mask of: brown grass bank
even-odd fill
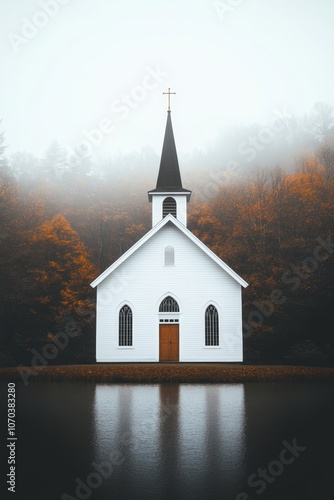
[[[334,368],[324,367],[282,366],[264,366],[217,363],[113,363],[109,364],[79,365],[67,365],[57,366],[17,368],[13,367],[7,368],[0,368],[0,380],[23,382],[22,373],[28,382],[54,381],[73,382],[132,383],[165,383],[172,382],[195,383],[230,383],[253,382],[300,382],[323,381],[334,381]]]

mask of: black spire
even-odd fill
[[[170,111],[168,111],[166,127],[161,157],[159,172],[157,182],[156,188],[150,192],[185,192],[190,193],[189,190],[183,189],[182,184],[178,160],[173,131]]]
[[[168,111],[167,121],[163,146],[162,151],[159,173],[157,183],[157,189],[171,191],[182,189],[182,185],[177,154],[171,120],[171,112]]]

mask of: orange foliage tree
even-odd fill
[[[89,252],[63,215],[58,214],[53,219],[44,222],[30,232],[29,245],[30,271],[29,275],[34,297],[36,303],[31,305],[33,312],[37,315],[40,311],[50,320],[60,321],[74,314],[82,314],[82,311],[92,308],[91,295],[89,285],[98,273],[96,267],[92,264]]]
[[[278,362],[297,345],[307,342],[307,346],[314,345],[314,352],[322,352],[323,357],[334,353],[334,336],[329,334],[334,317],[330,304],[334,299],[334,252],[322,250],[323,259],[315,260],[314,253],[320,241],[326,241],[333,236],[334,186],[329,153],[326,149],[327,168],[318,156],[304,158],[295,174],[288,174],[279,169],[256,169],[245,182],[234,185],[223,185],[216,196],[207,204],[198,204],[189,217],[190,223],[198,236],[216,253],[251,284],[244,293],[244,312],[247,329],[253,333],[246,345],[257,344],[258,355],[263,358],[277,356]],[[279,300],[274,303],[272,298],[280,296]]]

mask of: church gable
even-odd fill
[[[204,280],[209,283],[218,278],[223,282],[235,283],[239,286],[235,278],[227,271],[228,265],[225,270],[222,260],[220,265],[186,234],[177,227],[173,221],[169,221],[131,253],[121,262],[116,262],[100,283],[110,280],[115,273],[115,276],[126,275],[132,287],[137,286],[144,289],[157,280],[161,280],[169,284],[171,280],[175,282],[186,282],[197,288],[200,282],[204,287]]]
[[[216,273],[222,270],[229,276],[244,287],[248,286],[246,282],[197,238],[172,216],[169,215],[164,219],[140,240],[91,284],[92,288],[96,286],[127,261],[129,260],[128,268],[131,272],[136,273],[135,267],[147,266],[148,277],[153,268],[159,268],[160,264],[166,265],[166,251],[170,260],[173,256],[175,267],[179,262],[179,270],[183,262],[183,269],[190,266],[193,273],[202,274],[201,269],[210,267]],[[135,254],[140,255],[139,260],[134,258]],[[138,276],[142,276],[142,272],[138,269]],[[167,260],[167,266],[172,265]],[[136,264],[132,263],[136,260]]]

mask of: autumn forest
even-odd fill
[[[195,151],[190,158],[180,161],[183,184],[193,192],[188,211],[188,228],[250,284],[243,294],[245,363],[330,364],[334,361],[334,115],[331,106],[319,102],[306,118],[287,117],[282,127],[273,128],[256,125],[241,128],[221,138],[206,151]],[[0,267],[1,365],[30,365],[35,353],[48,353],[48,363],[90,363],[95,361],[95,291],[90,288],[89,283],[151,228],[151,208],[146,192],[154,187],[159,165],[159,155],[148,149],[117,159],[101,159],[73,152],[69,155],[55,140],[42,158],[19,152],[9,156],[6,151],[6,131],[0,137]],[[60,332],[65,344],[59,345]]]

